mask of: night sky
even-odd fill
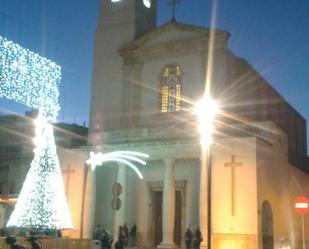
[[[217,17],[216,27],[231,32],[231,37],[229,43],[229,47],[234,54],[247,60],[281,95],[287,99],[300,114],[309,121],[309,0],[292,0],[218,0]],[[93,45],[98,13],[99,0],[1,0],[0,4],[0,34],[15,42],[56,62],[62,67],[62,74],[60,103],[62,107],[58,120],[72,123],[83,124],[84,120],[88,124]],[[203,26],[209,26],[211,10],[210,0],[181,0],[181,4],[177,5],[176,18],[178,22],[193,24]],[[167,4],[168,0],[158,0],[158,25],[162,24],[171,18],[171,9]],[[0,99],[1,113],[24,112],[25,107]]]

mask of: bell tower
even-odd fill
[[[120,126],[120,121],[122,101],[122,95],[123,67],[121,58],[118,53],[119,49],[128,43],[145,34],[156,27],[156,0],[101,0],[100,5],[100,12],[95,36],[91,98],[90,123],[89,143],[93,148],[100,149],[98,145],[102,144],[100,140],[100,135],[104,129],[111,127],[115,129]]]

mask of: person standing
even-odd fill
[[[127,226],[127,223],[124,223],[123,227],[124,241],[124,246],[127,246],[128,244],[129,234],[129,230]]]
[[[109,239],[106,231],[104,230],[106,229],[103,229],[101,239],[101,245],[102,249],[110,248],[109,247]]]
[[[96,240],[100,240],[101,239],[102,231],[101,227],[102,226],[98,225],[97,226],[94,230],[93,239]]]
[[[194,241],[193,243],[194,249],[200,249],[200,244],[203,239],[201,235],[200,229],[199,226],[198,226],[195,231],[194,236]]]
[[[10,249],[26,249],[26,248],[20,245],[16,244],[16,240],[15,237],[8,236],[5,240],[6,244],[10,246]]]
[[[37,238],[32,236],[26,240],[31,244],[31,248],[34,249],[41,249],[37,242],[36,243]]]
[[[192,245],[192,241],[193,235],[190,229],[188,227],[185,234],[185,239],[186,249],[191,249]]]
[[[118,235],[118,240],[115,244],[115,249],[123,249],[124,247],[125,236],[123,231],[123,227],[121,226],[119,226]]]
[[[135,223],[134,223],[130,230],[130,241],[131,241],[130,245],[133,247],[135,246],[135,242],[136,238],[137,227]]]

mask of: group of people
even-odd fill
[[[136,238],[137,228],[136,224],[133,224],[130,230],[129,229],[126,222],[123,226],[119,226],[117,240],[114,245],[115,249],[123,249],[128,246],[133,247],[135,246],[135,242]],[[203,240],[200,229],[197,225],[193,232],[190,228],[187,228],[185,235],[185,239],[186,249],[200,249],[200,245]],[[113,239],[112,233],[106,229],[102,229],[99,224],[94,231],[94,240],[100,240],[102,249],[112,249]]]
[[[137,227],[136,224],[133,224],[130,230],[130,232],[127,225],[126,222],[124,225],[119,227],[118,234],[118,239],[116,243],[115,244],[115,249],[122,249],[127,246],[135,246],[135,242],[136,236]]]
[[[16,244],[16,241],[15,237],[9,236],[5,239],[6,244],[10,246],[10,249],[25,249],[25,247],[21,245]],[[37,238],[33,236],[32,236],[27,239],[26,240],[30,243],[31,247],[31,249],[41,249],[37,242],[36,243]]]
[[[110,249],[112,247],[113,237],[111,232],[107,229],[102,229],[100,225],[98,225],[95,230],[94,232],[93,239],[101,242],[101,245],[102,249]]]
[[[185,239],[186,249],[199,249],[200,247],[200,245],[203,240],[199,227],[196,227],[196,228],[193,233],[190,228],[187,228],[185,235]]]
[[[119,227],[117,238],[117,240],[115,243],[115,249],[122,249],[127,246],[134,246],[135,244],[136,234],[137,228],[136,224],[133,224],[130,230],[129,229],[126,223],[124,225]],[[112,247],[113,241],[113,237],[112,233],[108,230],[106,229],[102,229],[100,225],[98,225],[95,230],[94,233],[93,239],[101,242],[101,248],[104,249],[111,249]]]

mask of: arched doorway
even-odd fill
[[[262,221],[261,226],[262,224],[262,237],[263,249],[274,249],[274,245],[273,228],[273,216],[271,206],[269,202],[268,201],[264,201],[262,205],[262,213],[261,217]]]

